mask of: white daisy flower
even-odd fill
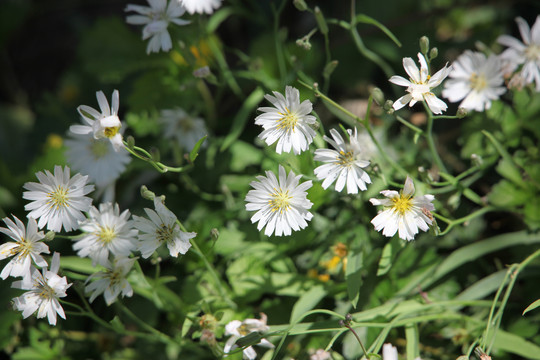
[[[74,125],[70,126],[70,131],[75,134],[84,135],[92,134],[95,139],[109,139],[115,150],[118,151],[124,147],[122,135],[120,129],[122,125],[118,117],[119,99],[119,91],[114,89],[112,97],[111,108],[102,90],[96,93],[96,95],[101,113],[91,107],[84,105],[79,106],[77,109],[83,120],[88,125]]]
[[[126,17],[126,23],[134,25],[144,25],[142,40],[150,39],[146,49],[147,54],[154,52],[156,53],[162,50],[167,52],[172,49],[172,41],[167,28],[171,22],[177,25],[185,25],[191,22],[179,18],[185,13],[185,9],[178,0],[147,0],[150,7],[130,4],[125,9],[126,12],[133,11],[140,15],[131,15]]]
[[[143,258],[149,258],[155,251],[159,247],[164,243],[166,244],[171,256],[176,257],[180,254],[185,254],[191,246],[190,239],[194,238],[197,234],[194,232],[182,232],[177,222],[177,217],[169,210],[165,206],[157,195],[154,200],[155,211],[147,208],[144,209],[150,220],[149,219],[133,215],[135,221],[134,225],[140,232],[138,237],[140,241],[138,249],[141,253]]]
[[[288,153],[292,150],[297,155],[308,149],[309,143],[310,145],[317,133],[309,126],[316,123],[316,118],[310,114],[312,110],[312,104],[309,100],[305,100],[300,104],[299,92],[295,87],[287,86],[285,92],[285,96],[275,91],[273,92],[274,96],[266,94],[265,97],[274,107],[259,107],[258,110],[264,112],[255,118],[255,124],[263,126],[263,132],[258,136],[270,145],[277,141],[276,153],[281,154],[283,151]]]
[[[376,231],[383,230],[383,235],[390,237],[394,236],[396,232],[399,232],[399,237],[404,240],[413,240],[419,230],[427,231],[432,223],[432,217],[431,212],[435,209],[431,202],[435,199],[433,195],[413,196],[415,191],[414,185],[411,178],[407,176],[403,190],[399,192],[390,190],[380,191],[387,199],[379,199],[371,198],[370,201],[373,205],[381,205],[386,208],[370,221],[375,227]]]
[[[80,223],[80,230],[85,233],[73,243],[73,248],[80,257],[88,257],[92,259],[94,266],[97,263],[104,266],[109,262],[109,253],[119,257],[126,257],[136,250],[137,235],[138,231],[133,228],[133,222],[129,220],[131,215],[129,210],[125,210],[120,214],[119,204],[105,203],[99,205],[99,210],[93,206],[89,209],[89,218]]]
[[[451,102],[457,102],[463,100],[459,106],[468,110],[484,111],[491,107],[491,101],[496,100],[505,92],[504,81],[500,60],[498,56],[492,54],[487,57],[483,53],[467,50],[461,55],[460,55],[452,65],[452,70],[449,75],[449,79],[445,83],[445,87],[441,94]]]
[[[265,332],[269,330],[269,328],[266,324],[267,320],[267,316],[263,313],[261,313],[261,319],[245,319],[244,321],[234,320],[225,325],[225,335],[230,337],[227,341],[224,347],[224,353],[226,354],[237,347],[235,344],[238,339],[254,332]],[[243,359],[247,359],[251,360],[256,359],[257,355],[252,346],[247,346],[243,351]],[[273,348],[275,346],[267,340],[263,338],[257,345],[269,348]]]
[[[275,236],[290,235],[293,230],[297,231],[306,227],[308,222],[314,216],[308,211],[313,205],[307,198],[307,194],[306,190],[312,186],[312,181],[307,181],[299,185],[299,181],[301,175],[296,176],[291,170],[287,176],[285,169],[280,164],[279,169],[279,181],[272,171],[266,171],[266,177],[262,176],[257,176],[257,180],[250,183],[254,190],[250,190],[245,198],[247,211],[257,211],[251,218],[252,223],[258,222],[258,227],[259,232],[266,225],[265,235],[270,236],[275,232]]]
[[[407,57],[403,59],[403,66],[410,78],[410,81],[400,76],[393,76],[388,80],[397,85],[407,87],[408,94],[403,96],[394,102],[393,107],[396,111],[408,104],[411,107],[419,101],[425,101],[430,109],[435,114],[440,114],[447,109],[447,104],[435,96],[431,90],[439,85],[445,79],[452,68],[446,66],[432,76],[429,75],[427,62],[422,54],[418,53],[419,62],[421,66],[419,70],[412,58]]]
[[[85,287],[85,293],[91,293],[89,301],[92,302],[101,294],[103,294],[106,304],[109,306],[114,303],[119,295],[123,297],[131,297],[133,294],[133,290],[127,279],[127,277],[136,259],[137,258],[130,258],[122,257],[120,258],[115,258],[112,264],[111,263],[105,264],[106,270],[93,274],[87,279],[86,283],[90,282],[90,284]]]
[[[27,228],[17,217],[13,216],[14,222],[7,217],[3,219],[8,228],[0,228],[0,232],[12,238],[16,242],[8,242],[0,245],[0,260],[13,256],[9,263],[5,266],[0,275],[1,279],[5,279],[9,276],[26,278],[31,276],[31,266],[33,261],[36,266],[41,267],[47,266],[47,261],[39,254],[43,253],[48,254],[49,250],[48,246],[42,241],[46,235],[41,231],[37,231],[38,227],[35,219],[29,217]]]
[[[35,173],[40,183],[30,182],[25,183],[23,187],[28,191],[23,192],[23,198],[32,201],[25,206],[25,210],[30,212],[28,215],[29,218],[39,219],[38,226],[40,229],[47,225],[47,229],[56,232],[61,231],[62,227],[67,231],[75,230],[79,228],[78,221],[83,221],[85,217],[82,212],[88,211],[93,200],[86,195],[94,190],[94,185],[87,185],[88,176],[84,176],[80,174],[70,177],[70,170],[67,166],[63,169],[57,165],[54,170],[54,175],[47,171]]]
[[[204,13],[209,14],[213,14],[214,10],[218,9],[221,5],[222,0],[177,0],[182,4],[189,14],[199,13],[200,14]]]
[[[14,308],[19,311],[22,311],[23,318],[27,318],[37,311],[37,318],[42,318],[46,316],[50,325],[56,325],[57,319],[57,313],[61,318],[65,319],[65,313],[58,299],[66,296],[66,290],[73,284],[68,284],[66,277],[60,277],[57,273],[59,269],[59,253],[54,253],[51,263],[50,270],[44,268],[41,273],[37,269],[32,268],[31,273],[31,277],[23,280],[14,282],[12,287],[29,291],[20,296],[13,299]]]
[[[352,194],[357,194],[359,189],[363,191],[367,189],[366,183],[371,183],[370,177],[362,168],[367,167],[370,162],[362,159],[361,147],[358,137],[357,129],[355,127],[354,132],[350,129],[347,130],[350,140],[347,144],[343,139],[339,132],[334,129],[330,130],[333,140],[326,136],[322,137],[337,150],[327,149],[319,149],[315,150],[314,160],[327,163],[316,168],[314,172],[319,180],[324,179],[322,186],[325,190],[337,179],[335,187],[335,191],[342,191],[346,183],[347,185],[347,193]]]
[[[89,176],[89,180],[95,184],[98,188],[103,188],[115,182],[124,171],[127,165],[131,160],[129,153],[123,148],[116,152],[110,141],[106,139],[96,139],[92,136],[71,134],[69,139],[65,139],[67,160],[73,170]]]
[[[163,131],[165,138],[174,138],[182,148],[188,151],[191,151],[197,142],[203,137],[208,134],[204,120],[200,118],[192,117],[186,113],[183,109],[180,108],[161,110],[161,121],[164,125]]]
[[[540,15],[538,15],[531,29],[523,18],[517,16],[516,20],[523,42],[517,39],[508,35],[502,35],[496,40],[501,44],[508,47],[500,56],[507,66],[508,72],[513,72],[521,66],[520,70],[514,75],[510,81],[510,86],[522,87],[525,84],[530,84],[534,82],[536,87],[536,92],[540,91]]]

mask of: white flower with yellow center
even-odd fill
[[[534,82],[536,87],[536,91],[540,92],[540,15],[538,15],[531,29],[523,18],[517,16],[516,20],[523,42],[517,39],[508,35],[501,35],[497,40],[499,43],[508,47],[500,56],[506,66],[507,72],[513,72],[521,66],[520,70],[514,75],[510,81],[510,86],[522,87],[525,84],[530,84]]]
[[[177,0],[182,4],[189,14],[200,13],[213,14],[214,10],[218,9],[221,5],[222,0]]]
[[[133,215],[135,221],[134,226],[140,231],[139,236],[139,241],[138,249],[141,253],[143,258],[149,258],[162,244],[166,244],[171,256],[176,257],[180,254],[185,254],[191,246],[190,239],[194,238],[197,234],[194,232],[185,232],[181,230],[176,217],[170,210],[168,210],[157,195],[154,200],[155,211],[147,208],[144,209],[150,220],[146,218]]]
[[[208,134],[204,120],[200,118],[191,116],[179,107],[174,109],[170,109],[162,110],[160,119],[164,126],[163,133],[165,138],[174,138],[182,148],[187,151],[191,151],[197,142],[203,137]]]
[[[267,331],[270,329],[267,325],[267,315],[261,312],[261,319],[245,319],[244,321],[234,320],[226,324],[225,329],[225,335],[230,337],[227,341],[224,347],[224,353],[226,354],[237,347],[236,342],[239,339],[251,333],[256,332],[262,333]],[[243,349],[243,359],[247,359],[251,360],[256,359],[257,355],[252,346],[249,346]],[[257,345],[269,348],[273,348],[275,346],[267,340],[263,338]]]
[[[300,175],[296,176],[291,170],[287,176],[285,169],[280,164],[279,169],[279,181],[272,171],[266,171],[266,177],[262,176],[257,176],[257,180],[250,183],[254,190],[250,190],[245,198],[247,211],[257,211],[251,218],[252,223],[258,222],[258,228],[259,232],[266,225],[265,235],[270,236],[275,231],[275,236],[290,235],[293,230],[297,231],[306,227],[308,222],[313,216],[308,210],[313,205],[307,198],[307,194],[306,190],[312,186],[312,182],[309,181],[299,184]]]
[[[25,210],[30,211],[28,215],[29,218],[39,219],[38,226],[40,229],[47,225],[47,229],[56,232],[61,231],[62,227],[67,231],[75,230],[79,228],[79,221],[86,219],[82,212],[88,211],[93,200],[86,195],[94,190],[94,185],[87,185],[88,176],[77,174],[70,178],[70,170],[67,166],[63,169],[57,165],[54,170],[54,175],[47,171],[35,173],[40,183],[30,182],[25,183],[23,187],[28,191],[23,192],[23,198],[32,201],[25,206]]]
[[[59,253],[54,253],[51,263],[50,270],[44,269],[40,272],[34,268],[31,269],[31,277],[13,283],[12,287],[29,291],[20,296],[13,299],[13,305],[16,310],[22,311],[23,318],[27,318],[37,311],[37,318],[42,318],[46,316],[50,325],[56,325],[57,319],[57,313],[61,318],[65,319],[65,313],[58,299],[66,296],[66,290],[72,285],[67,283],[66,277],[60,277],[57,273],[59,269]]]
[[[376,231],[382,231],[383,235],[390,237],[394,236],[396,232],[399,232],[399,237],[404,240],[413,240],[419,230],[427,231],[432,223],[432,217],[431,213],[434,209],[432,202],[434,199],[434,195],[424,195],[414,197],[415,188],[411,178],[407,175],[403,190],[399,192],[390,190],[380,191],[387,199],[379,199],[371,198],[370,201],[373,205],[380,205],[384,206],[384,210],[379,213],[371,222],[374,226]]]
[[[72,246],[80,257],[90,257],[95,265],[97,263],[104,266],[109,262],[109,254],[120,257],[126,257],[136,250],[137,237],[138,231],[133,228],[133,222],[129,219],[131,215],[129,210],[124,210],[121,214],[118,204],[105,203],[99,205],[99,210],[93,206],[89,209],[89,218],[80,223],[80,228],[83,233]]]
[[[13,216],[14,222],[7,217],[3,219],[8,228],[0,227],[0,231],[14,240],[14,242],[8,242],[0,245],[0,260],[13,256],[9,263],[5,266],[0,275],[1,279],[5,279],[9,276],[26,278],[31,276],[31,271],[32,261],[39,267],[47,266],[47,261],[39,254],[44,253],[49,254],[49,247],[42,241],[44,238],[44,233],[38,230],[37,224],[35,219],[29,217],[27,228],[17,217]]]
[[[85,288],[85,293],[91,293],[89,301],[92,302],[101,294],[103,294],[106,304],[109,306],[114,303],[119,295],[123,297],[131,297],[133,294],[133,290],[127,279],[127,276],[137,258],[130,258],[122,257],[120,258],[115,258],[112,263],[103,264],[107,270],[93,274],[87,279],[86,283],[91,282]]]
[[[185,13],[185,9],[178,0],[147,0],[150,6],[145,6],[129,4],[125,9],[126,12],[134,11],[140,15],[131,15],[126,17],[126,23],[134,25],[144,25],[142,40],[150,38],[146,51],[148,54],[162,50],[167,52],[172,49],[172,41],[167,28],[170,22],[180,26],[188,24],[191,22],[179,18]]]
[[[358,137],[357,129],[355,127],[354,132],[351,129],[347,130],[349,137],[349,142],[345,142],[339,132],[334,129],[330,130],[333,140],[324,135],[324,140],[333,146],[336,150],[328,149],[319,149],[315,150],[314,160],[327,163],[318,167],[313,171],[319,180],[324,179],[322,186],[325,190],[336,180],[335,191],[342,191],[347,184],[347,193],[352,194],[357,194],[359,189],[363,191],[367,189],[366,183],[371,183],[370,177],[362,168],[367,167],[370,162],[362,158],[361,146]]]
[[[276,153],[280,154],[284,152],[288,153],[292,150],[297,155],[308,149],[309,143],[310,145],[317,133],[310,127],[316,123],[316,119],[313,115],[309,115],[312,110],[312,104],[309,100],[305,100],[300,104],[299,92],[295,87],[287,86],[285,92],[285,96],[275,91],[273,92],[274,96],[266,94],[265,97],[275,107],[261,107],[257,110],[264,112],[255,118],[255,124],[263,126],[263,130],[259,137],[269,145],[277,141]]]
[[[102,90],[98,91],[96,95],[101,112],[98,111],[91,107],[84,105],[79,106],[77,109],[83,120],[88,125],[74,125],[70,126],[70,131],[75,134],[83,135],[92,134],[95,139],[101,139],[105,138],[109,139],[115,150],[118,151],[124,147],[123,140],[120,130],[122,125],[118,117],[119,99],[119,91],[114,89],[112,97],[111,108]]]
[[[403,96],[394,102],[393,107],[396,111],[408,104],[411,107],[418,102],[425,101],[430,109],[435,114],[440,114],[447,109],[447,105],[432,92],[432,89],[438,86],[447,76],[452,68],[446,66],[432,76],[430,75],[427,63],[424,56],[420,53],[418,53],[419,62],[421,66],[419,70],[413,59],[408,57],[403,59],[403,66],[410,78],[410,81],[400,76],[393,76],[388,80],[397,85],[407,87],[408,94]]]
[[[501,62],[498,56],[492,54],[487,57],[482,53],[468,50],[461,54],[452,65],[452,70],[449,75],[449,79],[445,83],[445,87],[441,94],[451,102],[457,102],[463,100],[459,106],[469,110],[483,111],[489,109],[493,100],[497,100],[506,90],[501,66]]]

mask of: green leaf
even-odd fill
[[[220,25],[222,23],[230,16],[235,13],[232,7],[223,7],[223,8],[215,12],[209,19],[207,25],[207,33],[211,33],[215,32]]]
[[[392,265],[392,262],[395,256],[401,247],[399,238],[395,237],[384,246],[382,254],[378,265],[377,276],[381,276],[387,273],[390,269]]]
[[[456,296],[455,300],[476,300],[484,298],[494,292],[499,288],[507,273],[507,269],[502,269],[486,277],[479,280]]]
[[[290,319],[290,322],[293,323],[301,318],[303,314],[313,309],[319,302],[327,293],[323,286],[318,285],[313,287],[308,291],[302,295],[293,307]]]
[[[92,260],[88,258],[83,258],[76,256],[60,256],[60,265],[62,269],[66,269],[87,274],[92,274],[97,272],[103,269],[102,267],[94,267],[92,264]]]
[[[362,278],[361,271],[363,267],[363,251],[349,251],[347,259],[346,276],[347,290],[349,299],[353,307],[356,308],[358,301],[359,301],[360,289],[362,282]]]
[[[488,195],[488,199],[490,204],[500,207],[505,207],[505,208],[522,205],[528,202],[530,198],[530,194],[522,189],[518,188],[512,183],[506,180],[501,180],[500,182],[493,186],[492,191]]]
[[[524,315],[528,312],[535,309],[540,306],[540,298],[532,303],[523,311],[522,315]]]
[[[513,161],[507,158],[503,158],[498,164],[496,168],[497,172],[502,176],[509,180],[515,184],[523,187],[524,183],[521,172]]]
[[[382,31],[399,47],[403,46],[402,45],[401,43],[393,33],[386,27],[382,24],[376,20],[366,15],[362,14],[358,14],[355,19],[358,22],[374,25]]]
[[[191,151],[189,157],[191,162],[194,162],[195,160],[198,156],[199,155],[198,152],[204,141],[206,140],[207,136],[208,135],[205,135],[197,142]]]
[[[540,347],[526,340],[521,337],[499,329],[497,332],[494,342],[494,348],[514,354],[518,355],[526,359],[533,360],[540,360]]]
[[[232,171],[239,172],[243,171],[246,167],[251,165],[260,164],[262,160],[263,156],[262,150],[248,143],[238,140],[231,145],[230,150],[232,157],[230,163],[230,168]]]
[[[406,347],[407,359],[416,359],[419,355],[419,337],[418,328],[416,323],[410,323],[405,326],[405,332],[407,344]]]
[[[125,331],[125,327],[123,323],[120,320],[118,316],[115,316],[110,322],[116,332],[117,331],[118,333],[122,333]]]
[[[258,344],[261,340],[262,340],[263,336],[256,332],[252,332],[247,335],[237,340],[236,343],[239,347],[244,347]]]

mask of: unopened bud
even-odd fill
[[[430,60],[431,60],[435,59],[438,55],[438,49],[435,47],[430,50],[429,55]]]
[[[388,114],[392,114],[394,112],[393,105],[394,102],[391,100],[386,100],[383,106],[383,108]]]
[[[462,118],[464,118],[468,113],[467,109],[461,107],[459,108],[458,108],[456,116],[461,119]]]
[[[300,47],[301,47],[306,50],[310,50],[312,46],[307,37],[302,37],[304,38],[298,39],[296,41],[296,45]]]
[[[471,160],[474,166],[481,166],[483,163],[483,159],[480,155],[474,154],[471,155]]]
[[[126,140],[127,144],[127,147],[132,150],[133,150],[135,145],[135,141],[134,137],[130,135],[131,136],[128,136]]]
[[[45,235],[45,241],[51,241],[55,238],[55,234],[57,234],[53,231],[48,231]]]
[[[145,185],[142,185],[140,190],[141,196],[145,199],[153,201],[155,197],[155,193],[154,193],[148,189]]]
[[[215,241],[217,241],[220,235],[219,230],[216,228],[212,228],[210,234],[211,234],[211,238]]]
[[[156,162],[160,162],[160,154],[159,149],[155,148],[151,148],[150,151],[150,153],[152,160]]]
[[[307,5],[304,0],[293,0],[293,5],[300,11],[304,11],[308,9]]]
[[[374,100],[378,105],[383,106],[385,103],[385,99],[384,94],[381,90],[380,88],[376,87],[371,90],[371,94]]]
[[[314,10],[316,21],[318,25],[319,29],[323,35],[329,34],[328,33],[328,27],[324,18],[324,16],[318,6],[316,6]]]
[[[429,50],[429,38],[426,36],[422,36],[419,41],[419,46],[422,54],[427,54]]]
[[[323,71],[323,77],[327,78],[330,77],[330,76],[336,68],[338,64],[338,62],[337,60],[333,60],[326,64],[326,65]]]

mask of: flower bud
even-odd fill
[[[307,5],[304,0],[293,0],[293,5],[300,11],[304,11],[308,9]]]
[[[337,60],[333,60],[326,64],[326,65],[323,71],[323,77],[328,78],[333,72],[337,66],[338,65],[338,61]]]
[[[430,60],[431,60],[435,59],[438,55],[438,49],[435,47],[431,49],[429,55]]]
[[[392,114],[394,112],[393,105],[394,102],[391,100],[386,100],[386,101],[383,106],[383,108],[388,114]]]
[[[323,35],[329,34],[328,33],[328,27],[325,20],[324,16],[318,6],[316,6],[314,10],[316,21],[318,25],[319,29]]]
[[[55,234],[57,234],[53,231],[48,231],[45,235],[45,241],[51,241],[55,238]]]
[[[145,199],[153,201],[155,197],[155,193],[154,193],[148,189],[145,185],[142,185],[140,190],[141,196]]]
[[[308,38],[306,37],[301,38],[296,40],[296,45],[300,47],[301,47],[306,50],[310,50],[311,48],[311,43],[310,43]]]
[[[479,155],[473,153],[471,156],[471,160],[473,165],[476,166],[481,166],[483,163],[483,158]]]
[[[381,90],[380,88],[376,87],[371,90],[371,94],[374,100],[378,105],[383,106],[385,103],[385,99],[384,94]]]
[[[419,43],[420,49],[422,54],[427,54],[429,50],[429,38],[426,36],[422,36],[419,41]]]
[[[127,144],[127,147],[132,150],[133,150],[135,145],[135,141],[134,137],[130,135],[131,136],[128,136],[126,140]]]
[[[456,116],[460,119],[466,117],[468,113],[467,109],[460,107],[457,112]]]
[[[211,234],[211,238],[215,241],[217,241],[220,235],[219,230],[216,228],[212,228],[210,234]]]

